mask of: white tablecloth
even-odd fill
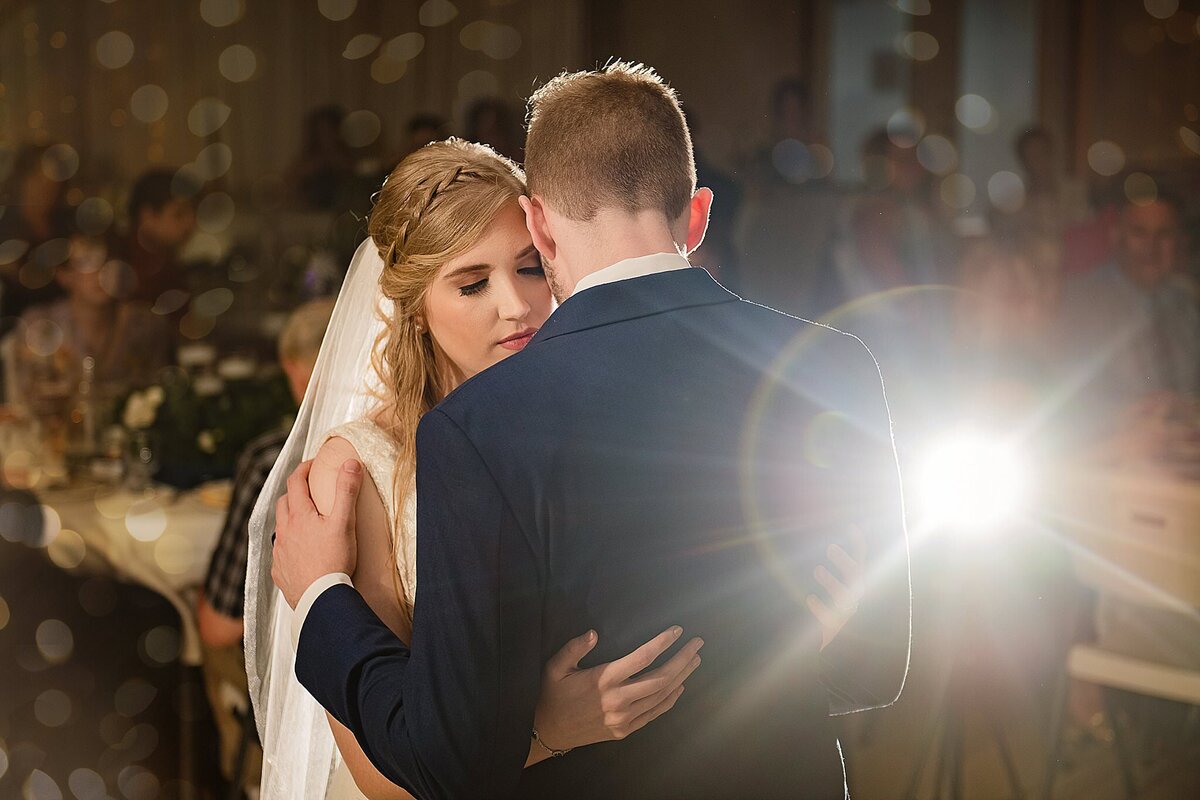
[[[182,628],[181,659],[187,666],[201,663],[201,648],[195,617],[192,590],[202,583],[223,522],[230,484],[222,481],[182,493],[160,485],[140,492],[89,483],[38,492],[47,517],[46,534],[50,556],[60,566],[71,567],[100,558],[117,577],[143,585],[169,600],[180,614]]]

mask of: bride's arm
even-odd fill
[[[368,473],[364,471],[362,488],[359,493],[355,511],[355,523],[358,556],[355,574],[351,576],[355,587],[382,621],[402,640],[410,641],[411,633],[401,611],[394,589],[394,563],[391,557],[391,539],[386,511],[378,489]],[[413,796],[389,780],[374,767],[360,747],[352,732],[327,713],[327,718],[337,746],[355,783],[366,797],[372,800],[408,800]],[[345,460],[362,458],[346,439],[335,437],[327,441],[316,454],[309,476],[309,488],[314,504],[322,514],[328,514],[333,508],[338,471]]]
[[[700,639],[692,639],[663,665],[648,672],[644,671],[679,640],[682,630],[668,629],[623,658],[588,669],[578,669],[578,662],[597,645],[596,635],[590,632],[568,642],[544,667],[541,693],[534,717],[541,742],[530,740],[526,767],[551,757],[550,747],[563,750],[626,737],[669,710],[683,691],[683,683],[699,665]],[[355,528],[358,558],[353,584],[372,609],[396,636],[407,643],[412,636],[395,593],[395,567],[387,515],[380,494],[369,474],[365,471],[355,510]],[[334,739],[357,786],[371,800],[407,800],[412,796],[380,773],[365,755],[352,732],[327,713]],[[347,440],[334,436],[323,445],[315,457],[308,480],[313,502],[320,514],[329,514],[333,508],[339,469],[346,460],[362,458]]]

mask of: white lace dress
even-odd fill
[[[394,440],[372,421],[361,418],[330,430],[325,439],[339,437],[346,439],[357,451],[360,460],[378,489],[386,511],[388,523],[395,534],[396,551],[395,557],[407,601],[410,605],[415,602],[416,589],[415,486],[409,487],[399,525],[395,517],[394,492],[394,472],[399,450]],[[327,800],[365,800],[364,795],[360,792],[343,760],[339,756],[326,796]]]

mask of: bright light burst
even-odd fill
[[[918,476],[921,507],[929,524],[939,528],[975,532],[990,531],[1021,509],[1027,497],[1030,482],[1027,467],[1016,447],[1005,441],[975,431],[965,430],[952,433],[933,443],[924,459]]]

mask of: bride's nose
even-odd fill
[[[510,283],[504,288],[499,299],[498,313],[501,319],[508,321],[520,321],[525,319],[531,310],[531,306],[517,289]]]

